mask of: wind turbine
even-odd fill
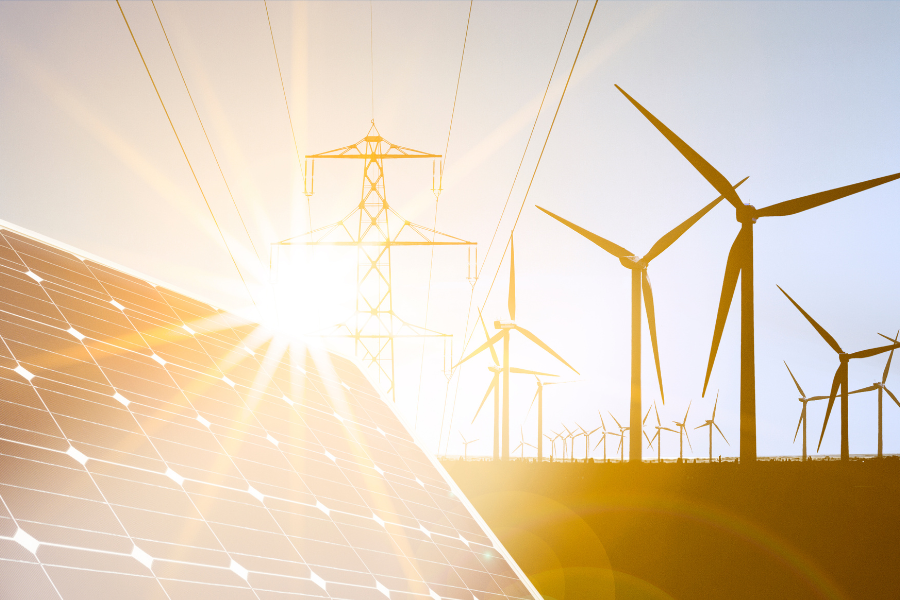
[[[871,386],[860,391],[869,391],[874,389],[878,389],[878,425],[877,454],[878,458],[882,458],[883,454],[882,421],[882,390],[886,392],[896,404],[900,405],[897,398],[890,390],[886,388],[885,384],[889,371],[893,354],[892,348],[884,370],[881,382],[876,382]],[[896,343],[900,337],[900,331],[899,331],[892,341]],[[887,339],[891,339],[886,336],[879,334]]]
[[[662,427],[657,408],[654,403],[654,410],[657,422],[657,426],[655,426],[656,432],[652,439],[650,440],[650,444],[652,444],[653,439],[657,439],[658,462],[661,463],[661,430],[669,431],[675,433],[679,433],[679,432],[666,427]]]
[[[509,365],[510,347],[510,335],[512,331],[517,331],[571,369],[575,373],[581,375],[558,354],[531,332],[515,323],[516,315],[514,243],[511,235],[510,240],[510,272],[508,302],[510,321],[495,321],[494,326],[500,331],[456,364],[458,366],[487,349],[492,348],[494,343],[503,340],[502,393],[502,442],[501,447],[503,460],[509,460],[509,375],[512,371]]]
[[[797,380],[785,361],[785,364],[801,396],[799,400],[803,405],[795,436],[793,441],[795,442],[801,425],[803,426],[803,437],[802,460],[806,462],[807,456],[807,408],[806,404],[810,401],[815,401],[829,399],[829,396],[822,396],[806,397]],[[848,395],[860,393],[874,390],[878,388],[878,384],[874,384],[866,388],[859,389],[849,392]]]
[[[542,462],[542,446],[543,429],[542,425],[543,421],[542,400],[543,387],[548,385],[572,383],[579,380],[544,382],[537,375],[542,375],[546,376],[549,374],[535,373],[535,377],[537,384],[537,389],[530,406],[526,414],[526,419],[536,399],[538,404],[538,462]],[[549,376],[557,377],[555,374]]]
[[[531,444],[524,441],[524,436],[523,431],[520,425],[520,444],[512,451],[515,452],[521,448],[521,458],[524,459],[524,452],[525,446],[530,446],[528,447],[537,448]]]
[[[500,397],[499,393],[500,385],[500,376],[504,369],[500,365],[499,359],[492,343],[489,347],[492,360],[495,365],[487,367],[493,374],[491,382],[481,403],[472,420],[472,425],[477,417],[486,401],[493,390],[494,402],[494,413],[493,460],[499,459],[500,439],[499,435],[500,419]],[[513,367],[509,367],[509,373],[516,374],[527,374],[538,376],[558,377],[556,375]],[[491,337],[484,322],[479,308],[479,319],[482,325],[486,338],[490,341]]]
[[[730,447],[730,444],[719,427],[715,422],[715,417],[719,392],[717,390],[717,394],[711,419],[694,428],[699,429],[703,427],[709,427],[709,462],[712,463],[712,454],[713,426],[717,430]]]
[[[682,422],[672,421],[678,426],[679,440],[679,460],[683,463],[683,438],[687,438],[691,452],[692,450],[692,446],[690,442],[686,427],[686,421],[692,402],[691,400]]]
[[[723,199],[725,195],[721,195],[706,206],[658,240],[644,257],[639,257],[632,252],[569,221],[539,206],[537,208],[586,238],[618,259],[625,268],[630,269],[632,274],[631,357],[631,399],[630,426],[636,430],[641,419],[641,306],[643,297],[660,390],[661,398],[664,404],[664,395],[658,348],[654,305],[651,287],[647,272],[649,263],[669,247],[692,226]],[[630,436],[630,461],[640,462],[642,454],[640,436]],[[746,178],[735,186],[736,189]]]
[[[543,435],[548,439],[551,444],[551,461],[555,460],[554,459],[555,453],[555,442],[561,435],[556,433],[551,430],[551,433],[555,433],[554,434],[553,438],[546,434]]]
[[[585,438],[585,461],[587,461],[589,456],[589,439],[591,435],[600,429],[600,426],[590,431],[588,431],[582,427],[576,422],[576,424],[582,431]]]
[[[570,432],[572,445],[571,448],[570,457],[573,462],[576,460],[574,454],[574,449],[575,439],[579,436],[583,435],[583,433],[575,431]]]
[[[607,454],[606,437],[609,432],[607,430],[601,413],[598,411],[601,421],[601,429],[603,433],[601,438],[598,442],[594,449],[598,447],[601,442],[603,443],[603,450],[604,448],[603,458],[604,462],[608,462],[607,459]]]
[[[717,351],[739,276],[741,277],[741,368],[740,391],[740,458],[742,463],[756,460],[755,359],[753,270],[753,226],[758,218],[793,215],[883,184],[900,178],[899,173],[781,202],[759,209],[742,202],[735,189],[722,174],[622,89],[615,86],[667,139],[709,183],[733,205],[741,228],[727,258],[722,291],[713,336],[708,366],[703,388],[704,397],[707,388]]]
[[[620,431],[619,435],[623,441],[625,436],[624,434],[625,430],[630,432],[631,427],[623,427],[617,420],[612,413],[608,411],[610,415],[616,423],[616,424]],[[624,461],[624,446],[622,449],[622,461]],[[630,435],[630,440],[635,436]],[[640,440],[640,434],[636,437]]]
[[[900,344],[893,341],[891,345],[873,348],[851,353],[845,353],[831,335],[825,330],[788,295],[783,289],[778,286],[781,291],[809,322],[829,345],[839,356],[840,362],[835,374],[817,451],[821,446],[828,420],[835,401],[837,390],[841,388],[841,460],[849,462],[849,385],[848,381],[849,363],[851,359],[871,357],[898,348]]]
[[[467,460],[467,449],[469,444],[479,441],[478,439],[474,440],[466,440],[464,436],[463,437],[462,433],[459,434],[463,441],[464,445],[464,460]]]

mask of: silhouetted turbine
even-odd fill
[[[804,392],[785,361],[785,364],[801,396],[799,400],[802,404],[802,408],[800,417],[793,442],[795,442],[801,425],[803,426],[802,451],[802,460],[806,462],[807,456],[807,402],[828,399],[830,396],[816,396],[807,398]],[[869,387],[852,391],[847,395],[854,394],[875,389],[874,385]]]
[[[723,199],[725,195],[721,195],[706,206],[658,240],[644,257],[639,257],[632,252],[581,227],[539,206],[537,208],[578,233],[617,258],[623,266],[632,271],[632,289],[631,392],[630,426],[637,430],[642,411],[641,402],[641,315],[642,294],[645,299],[644,303],[662,400],[664,404],[664,394],[659,355],[652,290],[647,273],[649,263],[669,247],[694,224]],[[640,436],[632,436],[630,440],[630,460],[640,462],[642,454]],[[740,186],[746,178],[735,186]]]
[[[502,424],[502,442],[501,447],[503,460],[509,460],[509,374],[513,371],[509,365],[510,347],[510,335],[511,331],[517,331],[560,361],[573,371],[580,374],[558,354],[531,332],[516,324],[515,319],[516,308],[515,293],[515,270],[513,241],[511,236],[510,243],[510,271],[508,305],[510,321],[494,321],[495,328],[501,330],[472,352],[457,363],[454,368],[462,364],[490,347],[493,353],[493,344],[503,339]]]
[[[709,460],[712,464],[712,446],[713,434],[712,436],[713,426],[717,430],[730,447],[730,444],[724,434],[715,422],[715,417],[719,392],[717,390],[717,394],[711,419],[706,421],[705,423],[699,426],[695,427],[695,429],[699,429],[703,427],[709,427]]]
[[[600,429],[600,427],[594,429],[590,431],[588,431],[582,427],[576,422],[576,424],[582,431],[585,438],[585,461],[587,461],[589,456],[589,439],[591,435]]]
[[[688,407],[682,422],[672,421],[678,426],[679,440],[679,459],[683,460],[683,438],[687,438],[688,444],[692,452],[692,446],[690,442],[686,427],[686,421],[692,402],[691,400]]]
[[[703,388],[704,397],[707,388],[717,351],[739,276],[742,278],[741,311],[740,456],[742,462],[756,461],[755,357],[753,282],[753,225],[759,217],[787,216],[805,211],[900,178],[899,173],[781,202],[761,209],[745,204],[725,177],[674,133],[617,85],[616,88],[654,125],[709,183],[735,207],[737,221],[743,224],[728,256],[707,371]]]
[[[629,431],[630,440],[633,436],[630,431],[632,427],[624,427],[620,424],[612,413],[609,410],[608,412],[615,422],[619,430],[619,434],[623,441],[625,436],[625,431]],[[622,461],[624,461],[624,446],[622,452]],[[640,440],[640,434],[636,437]]]
[[[538,462],[542,462],[542,450],[543,446],[542,442],[543,432],[542,428],[543,418],[542,403],[543,387],[550,385],[571,383],[579,380],[573,380],[558,382],[545,382],[541,381],[538,375],[558,377],[555,375],[551,375],[540,373],[534,373],[537,384],[537,389],[534,397],[525,417],[526,420],[536,400],[538,404]]]
[[[528,447],[537,448],[531,444],[524,441],[524,436],[523,431],[520,425],[520,444],[512,451],[515,452],[521,448],[521,458],[524,459],[524,452],[525,446],[530,446]]]
[[[838,388],[841,388],[841,460],[849,462],[849,419],[848,382],[849,360],[874,356],[900,347],[896,342],[891,345],[873,348],[852,353],[845,353],[831,335],[823,328],[782,289],[778,286],[781,291],[809,322],[829,345],[839,356],[840,362],[834,377],[828,405],[818,446],[817,453],[820,448],[835,399]]]
[[[648,448],[651,447],[653,440],[656,439],[657,440],[658,462],[661,463],[661,430],[669,431],[675,433],[679,433],[678,431],[665,427],[661,427],[661,422],[656,405],[654,404],[654,411],[657,422],[657,426],[655,426],[656,432],[653,437],[648,444]]]
[[[464,436],[461,433],[459,434],[463,441],[464,445],[464,460],[467,460],[467,449],[469,444],[479,441],[478,439],[472,440],[466,440]]]

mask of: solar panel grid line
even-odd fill
[[[274,371],[269,373],[262,373],[262,366],[257,357],[257,353],[247,346],[247,342],[242,341],[248,339],[248,332],[252,333],[253,329],[248,329],[249,326],[245,326],[243,339],[236,331],[232,332],[239,343],[241,343],[240,350],[245,351],[247,355],[253,358],[257,368],[255,377],[253,377],[253,368],[248,368],[249,372],[246,377],[242,378],[235,370],[241,370],[242,365],[239,360],[235,361],[236,365],[227,368],[219,366],[219,371],[222,372],[227,370],[237,381],[233,389],[239,400],[249,412],[249,414],[253,414],[262,433],[266,434],[265,438],[267,442],[272,443],[272,440],[279,441],[271,435],[270,430],[282,437],[282,442],[275,444],[274,450],[280,453],[285,460],[287,461],[290,448],[290,446],[278,431],[271,430],[272,427],[284,419],[279,416],[263,414],[257,415],[250,411],[247,405],[248,400],[253,402],[254,408],[259,407],[261,403],[269,402],[273,402],[272,396],[276,395],[280,389],[276,383],[275,388],[275,395],[262,390],[261,381],[267,379],[275,380],[275,376]],[[406,481],[399,480],[393,483],[394,486],[399,486],[412,487],[412,480],[425,491],[424,496],[420,498],[420,502],[413,502],[402,499],[402,503],[407,503],[415,510],[420,512],[424,509],[430,509],[432,519],[439,520],[442,516],[446,521],[449,526],[451,522],[443,513],[443,509],[434,495],[427,491],[427,487],[420,477],[420,475],[433,486],[435,481],[444,484],[438,487],[439,491],[443,492],[447,487],[446,483],[440,480],[440,476],[435,477],[432,471],[422,471],[422,467],[427,464],[427,460],[412,461],[407,460],[407,456],[400,455],[400,460],[396,471],[403,472],[402,478]],[[365,439],[357,439],[366,435],[372,435],[376,432],[386,440],[390,440],[380,426],[374,427],[374,433],[370,426],[363,426],[355,422],[351,419],[349,423],[345,416],[332,412],[329,416],[337,419],[345,429],[339,429],[338,433],[325,434],[329,440],[334,439],[340,439],[342,434],[349,436],[356,443],[351,445],[347,448],[346,457],[341,457],[341,450],[335,449],[338,454],[334,456],[326,450],[325,452],[327,456],[334,459],[334,463],[341,473],[345,473],[345,479],[348,479],[345,472],[349,469],[356,473],[359,469],[357,464],[361,458],[372,458],[363,450]],[[246,435],[244,440],[229,435],[230,428],[224,426],[224,424],[231,422],[236,424],[240,423],[240,419],[207,419],[199,415],[199,411],[195,411],[197,414],[197,420],[207,428],[209,433],[214,438],[227,459],[238,472],[242,471],[238,464],[242,464],[244,469],[250,468],[251,470],[256,469],[266,461],[251,460],[246,457],[235,457],[230,453],[225,451],[225,444],[237,441],[246,441]],[[181,394],[188,405],[193,406],[192,400],[188,393],[176,379],[175,374],[179,367],[187,367],[188,370],[182,374],[187,378],[191,370],[197,374],[198,369],[188,367],[180,360],[175,360],[169,361],[177,364],[170,365],[161,360],[160,364],[164,371],[169,377],[171,381]],[[170,326],[178,326],[180,321],[184,321],[183,317],[172,318],[171,314],[167,315],[163,315],[163,309],[162,304],[167,304],[167,302],[154,304],[153,318],[157,318],[160,316],[168,317],[162,320],[162,323],[155,323],[160,328],[156,331],[165,330],[171,336],[173,331]],[[142,305],[126,294],[116,293],[120,301],[119,306],[126,307],[120,310],[122,314],[127,316],[128,312],[139,312],[135,309]],[[157,351],[161,354],[166,354],[160,345],[167,343],[167,340],[161,338],[153,339],[153,335],[148,334],[143,340],[147,348],[152,352],[151,356],[158,356]],[[390,434],[393,438],[388,445],[397,453],[397,443],[402,447],[406,445],[412,445],[417,450],[419,449],[412,444],[412,439],[407,433],[402,431],[402,425],[399,430],[401,435],[394,433]],[[252,484],[255,480],[243,474],[241,476],[247,484],[247,489],[245,492],[256,497],[261,496],[263,503],[269,501],[272,493],[267,488],[265,492],[256,492],[255,495],[250,492],[256,491]],[[394,429],[393,423],[384,422],[383,417],[391,412],[391,408],[380,404],[370,405],[370,407],[374,406],[380,409],[375,411],[378,415],[379,419],[375,419],[375,422],[385,426],[389,429]],[[331,384],[343,378],[321,378],[318,373],[314,373],[313,377],[305,377],[305,379],[311,382],[315,388],[317,383]],[[288,404],[300,419],[313,419],[312,415],[308,413],[303,415],[300,414],[298,408],[302,405],[289,402]],[[227,340],[226,336],[219,336],[219,340],[207,340],[207,344],[218,346],[222,343],[235,343],[235,339]],[[350,394],[350,398],[354,401],[349,404],[351,408],[363,412],[367,412],[360,402],[356,401],[354,394]],[[213,357],[214,352],[210,352],[210,349],[203,344],[203,340],[198,340],[201,346],[207,354],[209,358],[215,362],[215,358],[223,358],[222,352],[219,352],[217,357]],[[107,284],[114,280],[115,274],[105,273],[103,277],[97,276],[98,281],[103,285],[105,279]],[[430,521],[425,521],[433,526],[425,533],[430,533],[429,538],[438,535],[444,535],[437,530],[441,527],[440,523],[436,528]],[[185,323],[180,323],[181,329],[186,332],[197,337],[195,333],[197,330]],[[342,515],[342,511],[332,507],[327,513],[329,517],[333,519]],[[323,406],[327,404],[322,395],[319,391],[319,397],[315,403],[311,402],[309,405],[316,404]],[[151,319],[145,316],[144,318],[135,318],[143,324],[154,325],[150,321]],[[131,413],[138,423],[138,416],[134,415],[130,407],[131,403],[126,400],[125,408]],[[380,475],[384,475],[386,471],[382,469],[378,469],[375,462],[371,461],[372,466]],[[323,417],[327,414],[325,410],[320,410],[322,414],[318,419],[314,419],[317,423],[321,423]],[[259,438],[251,445],[260,446],[262,436],[260,435],[253,436]],[[346,511],[347,517],[360,517],[353,511]],[[339,466],[339,461],[344,461],[344,465],[352,465],[352,469],[348,466],[342,469]],[[388,472],[394,472],[393,463],[384,465],[388,467]],[[139,326],[132,324],[136,332],[140,335],[142,330]],[[288,397],[283,392],[281,400],[274,400],[274,402],[283,402]],[[148,379],[159,380],[158,373],[148,377]],[[193,485],[190,481],[181,480],[181,485]],[[157,291],[161,291],[154,286],[147,286],[144,292],[148,292],[150,287]],[[155,436],[145,436],[150,443],[153,443]],[[67,379],[67,383],[71,383],[73,379],[65,377],[56,377],[59,379]],[[58,307],[60,314],[66,314],[66,309]],[[321,447],[329,446],[329,442],[320,442]],[[220,347],[216,349],[226,352],[228,351],[227,347]],[[373,395],[368,390],[364,390],[363,394],[369,396]],[[266,508],[267,513],[274,518],[274,515],[270,509]],[[244,578],[251,572],[241,567],[244,571]],[[53,282],[48,282],[47,287],[53,290]],[[407,492],[404,488],[401,493],[393,492],[398,494],[398,497]],[[449,534],[448,539],[456,540],[455,536]],[[108,378],[104,372],[104,376],[108,383],[113,383]],[[234,431],[240,434],[241,430],[235,426]],[[361,500],[362,506],[369,507],[365,501]],[[91,339],[87,339],[86,346],[92,344]],[[100,465],[99,461],[93,459],[93,464]],[[276,365],[274,369],[283,368],[283,365]],[[133,407],[136,409],[140,407],[140,402]],[[264,358],[269,355],[264,352],[261,354]],[[344,385],[349,391],[353,389],[349,386]],[[309,411],[310,407],[304,407],[304,411]],[[361,427],[368,427],[368,431],[364,431]],[[289,377],[291,372],[295,369],[288,369]],[[115,303],[118,301],[114,298],[110,302]],[[239,387],[242,383],[244,387],[244,391]],[[373,419],[371,415],[365,415],[371,420]],[[177,314],[177,310],[173,309],[171,312]],[[231,354],[238,351],[237,346]],[[95,363],[99,368],[101,364],[95,361]],[[76,336],[70,330],[69,335]],[[300,369],[306,376],[306,370]],[[164,457],[160,454],[160,459],[164,461]],[[335,505],[335,501],[330,501],[331,505]],[[45,312],[50,312],[44,305]],[[405,526],[412,530],[412,525]],[[423,526],[419,523],[419,527],[424,530]],[[79,334],[79,338],[82,330],[77,330]],[[274,449],[270,447],[266,448],[270,451]],[[91,460],[86,458],[85,463]],[[184,354],[179,359],[184,359]],[[387,482],[387,477],[382,480]],[[46,293],[50,297],[50,291]],[[251,340],[249,343],[255,346]],[[103,367],[99,370],[103,373]],[[39,383],[44,379],[38,379]],[[293,396],[295,390],[291,390]],[[374,512],[372,512],[373,518],[374,523]],[[45,275],[49,273],[42,271]],[[165,299],[161,294],[159,297]],[[260,421],[261,418],[267,422]],[[133,304],[129,308],[129,303]],[[228,358],[227,353],[224,358]],[[281,533],[285,533],[282,528]],[[526,595],[529,590],[525,590]],[[147,331],[146,326],[143,330]],[[179,351],[184,348],[178,348]],[[211,418],[215,415],[209,415]],[[319,411],[318,407],[314,408]],[[307,427],[311,432],[311,428]],[[33,287],[31,290],[33,294]]]

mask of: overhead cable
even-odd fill
[[[441,182],[446,164],[450,139],[461,77],[461,73],[464,59],[473,1],[470,0],[463,46],[452,107],[445,150],[443,157],[443,164],[440,171]],[[434,245],[437,227],[438,209],[438,196],[435,200],[435,207],[434,222],[432,230],[431,248],[424,324],[423,327],[427,330],[433,269]],[[414,428],[417,424],[421,394],[421,388],[424,365],[425,341],[423,338],[420,365],[420,369]]]
[[[155,4],[155,0],[151,0],[151,2],[177,68],[189,98],[216,164],[218,168],[224,184],[226,188],[252,248],[259,262],[262,262],[257,250],[228,183],[225,177],[222,167],[214,150],[193,98],[170,41]]]
[[[156,94],[166,115],[168,121],[203,199],[235,268],[257,312],[262,316],[261,312],[239,267],[234,256],[201,185],[179,136],[142,53],[119,0],[115,0],[119,9],[127,28],[144,66]]]
[[[569,84],[593,18],[599,0],[595,0],[591,13],[574,59],[564,87],[536,164],[521,204],[499,263],[494,275],[482,306],[483,311],[489,298],[503,261],[511,243],[512,237],[527,200],[531,188],[557,118]],[[465,343],[460,357],[464,356],[465,350],[474,335],[475,327]],[[455,411],[456,395],[455,397],[452,411]]]

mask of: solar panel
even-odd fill
[[[0,226],[0,585],[1,598],[122,599],[251,599],[328,598],[354,600],[425,599],[491,600],[540,597],[436,461],[426,453],[353,360],[287,342],[259,326],[167,287],[7,224]]]

